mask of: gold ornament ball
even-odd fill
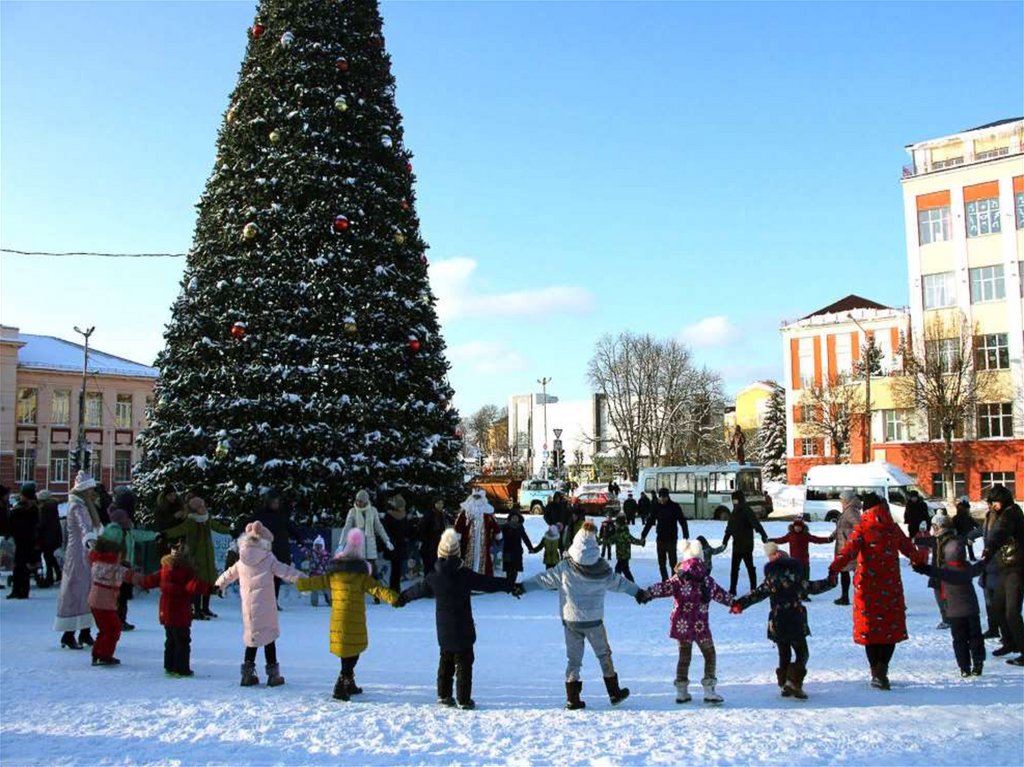
[[[275,144],[280,142],[281,138],[281,134],[279,130],[275,129],[270,132],[269,137],[270,142]]]
[[[335,99],[334,104],[335,109],[340,112],[345,112],[348,108],[346,97],[340,96]]]
[[[406,240],[405,234],[399,232],[394,235],[394,242],[399,245],[403,245]]]
[[[237,111],[236,107],[232,106],[227,112],[226,119],[228,124],[232,124],[235,122],[237,115]]]
[[[244,239],[249,240],[253,240],[257,236],[258,232],[257,226],[252,222],[248,222],[243,228],[242,234]]]
[[[344,331],[346,335],[353,336],[358,332],[358,328],[357,324],[353,321],[346,321],[343,326]]]

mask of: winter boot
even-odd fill
[[[889,690],[891,689],[888,677],[888,668],[887,664],[879,663],[872,665],[872,675],[871,686],[881,690]]]
[[[832,602],[836,605],[845,606],[850,604],[848,597],[841,596]]]
[[[273,687],[280,686],[285,683],[285,679],[280,674],[279,663],[266,664],[267,682],[267,687]]]
[[[252,686],[256,686],[260,683],[255,671],[255,663],[250,662],[246,662],[241,665],[241,679],[240,686],[247,687]]]
[[[440,705],[448,707],[454,707],[456,704],[454,698],[450,696],[444,697],[439,696],[437,702]]]
[[[339,700],[348,701],[350,697],[349,686],[349,679],[344,673],[340,673],[336,681],[333,692],[333,698]]]
[[[786,683],[784,690],[789,690],[789,695],[798,699],[803,700],[807,699],[807,694],[803,691],[802,684],[803,680],[806,675],[806,670],[802,665],[794,664],[788,667]]]
[[[350,695],[358,695],[363,693],[363,689],[356,684],[353,674],[350,678]]]
[[[91,634],[91,629],[83,629],[79,631],[78,638],[78,642],[83,645],[94,646],[94,640]]]
[[[777,683],[781,691],[781,695],[784,697],[789,697],[791,693],[786,686],[789,665],[784,667],[780,667],[776,669],[776,673]]]
[[[612,705],[617,705],[629,697],[629,688],[620,688],[618,682],[618,675],[616,674],[610,677],[604,677],[606,688]]]
[[[978,661],[973,667],[971,671],[972,676],[981,676],[983,672],[983,663]]]
[[[458,702],[458,708],[462,710],[472,710],[476,708],[475,702],[472,698],[466,699],[468,700]]]
[[[702,680],[703,691],[703,699],[705,703],[712,704],[719,704],[724,702],[724,698],[717,693],[715,687],[718,679],[712,677],[707,677]]]
[[[566,681],[566,687],[567,701],[565,708],[569,710],[576,710],[585,708],[586,704],[581,699],[582,681]]]
[[[115,666],[120,664],[120,660],[112,656],[111,657],[105,658],[93,657],[92,662],[92,666]]]
[[[678,704],[683,704],[691,701],[692,697],[689,691],[689,680],[684,680],[684,681],[676,683],[676,697],[675,702]]]
[[[70,649],[78,650],[83,649],[83,645],[75,639],[75,635],[73,631],[67,631],[62,634],[61,641],[61,646]]]

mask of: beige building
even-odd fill
[[[0,482],[12,488],[30,480],[60,496],[68,491],[74,465],[77,442],[84,352],[82,345],[54,337],[20,333],[17,327],[0,326]],[[132,468],[139,456],[135,441],[143,427],[158,373],[157,369],[90,348],[84,403],[84,436],[90,458],[89,471],[109,489],[132,481]]]

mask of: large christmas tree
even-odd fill
[[[206,491],[218,513],[234,516],[250,511],[270,487],[282,491],[299,510],[299,519],[342,520],[356,490],[403,490],[414,499],[437,493],[452,497],[463,490],[458,417],[446,377],[448,368],[427,276],[427,259],[416,213],[411,156],[406,147],[376,0],[261,0],[237,83],[219,133],[215,166],[199,204],[195,237],[158,364],[161,374],[136,480],[143,497],[152,498],[165,483]]]
[[[775,383],[767,405],[764,421],[758,433],[759,460],[762,464],[763,478],[768,481],[786,482],[786,429],[785,392],[783,388]]]

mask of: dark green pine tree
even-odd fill
[[[296,508],[298,521],[341,521],[358,489],[384,492],[402,488],[413,501],[436,493],[451,497],[463,492],[459,416],[451,405],[452,395],[417,216],[410,154],[406,148],[376,0],[261,0],[239,77],[219,134],[215,167],[200,201],[194,241],[158,363],[161,373],[136,479],[142,496],[151,500],[166,483],[207,492],[217,513],[233,517],[252,511],[268,488],[278,489]]]
[[[757,458],[762,464],[762,474],[765,481],[786,482],[787,467],[786,454],[787,450],[786,431],[785,392],[783,388],[775,384],[768,401],[764,420],[758,432],[758,453]]]

